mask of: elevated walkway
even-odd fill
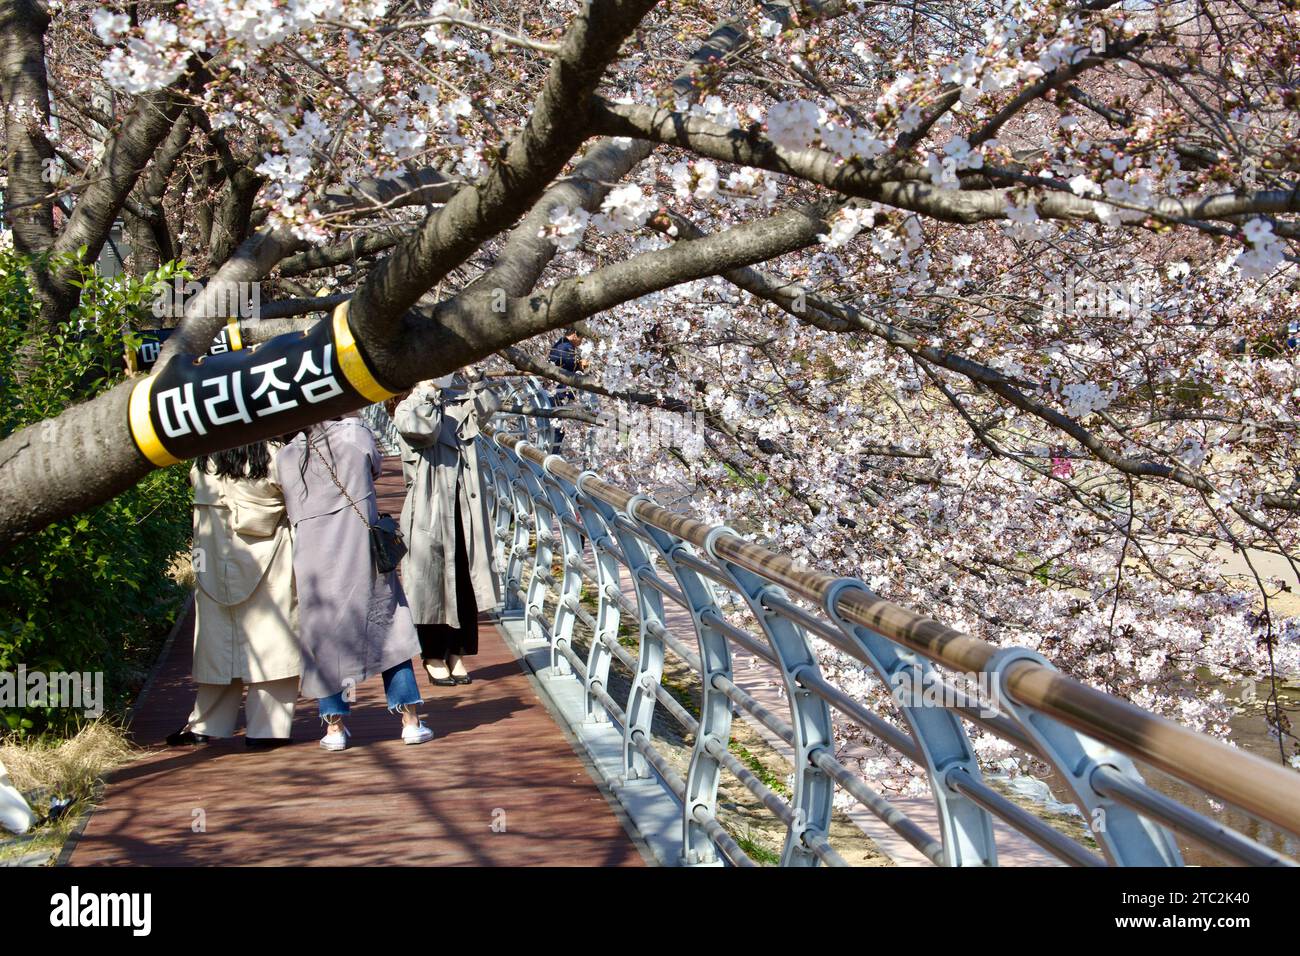
[[[387,712],[379,678],[361,684],[349,723],[353,745],[343,753],[327,753],[317,746],[321,731],[314,701],[299,701],[291,745],[270,751],[248,750],[240,738],[193,748],[166,748],[163,738],[183,724],[193,703],[191,619],[183,619],[133,715],[130,730],[136,743],[152,751],[110,778],[102,801],[62,856],[69,865],[319,865],[640,866],[644,856],[612,803],[539,698],[536,686],[490,619],[480,619],[480,653],[472,662],[474,684],[452,688],[431,687],[421,669],[416,671],[426,703],[421,710],[437,738],[424,746],[406,746],[397,738],[398,720]],[[391,461],[380,484],[382,510],[398,511],[402,496],[400,467]]]

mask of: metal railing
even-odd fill
[[[935,865],[996,865],[995,818],[1069,865],[1182,865],[1176,833],[1234,864],[1295,865],[1293,859],[1159,792],[1143,780],[1135,759],[1291,834],[1300,835],[1300,775],[1070,679],[1032,651],[994,646],[875,596],[860,580],[811,571],[722,527],[667,510],[551,453],[553,434],[545,421],[517,416],[478,439],[507,611],[522,612],[527,636],[548,642],[551,673],[572,675],[584,685],[588,715],[612,719],[623,731],[623,774],[628,780],[658,775],[683,806],[683,863],[754,865],[717,817],[720,775],[727,770],[787,827],[781,865],[845,864],[827,839],[836,789],[851,796]],[[985,779],[965,728],[975,724],[1049,765],[1079,811],[1100,854],[1012,801]],[[923,770],[938,814],[939,834],[929,833],[837,757],[832,725],[833,710]],[[897,720],[874,712],[825,679],[811,638],[819,638],[872,670],[886,688],[939,686],[936,702],[898,697]],[[745,713],[790,746],[795,770],[788,800],[758,779],[729,749],[733,712]],[[733,646],[765,660],[780,673],[789,713],[777,714],[739,686],[732,672]],[[655,745],[650,722],[660,707],[695,738],[688,770],[683,779]],[[699,680],[699,718],[689,713],[661,683],[668,650],[689,665]],[[665,601],[685,609],[693,623],[696,648],[687,647],[667,627]],[[976,676],[992,697],[979,700],[953,685],[950,672]],[[615,660],[632,676],[625,700],[610,696],[610,669]],[[736,595],[753,628],[738,626],[719,604],[720,595]],[[638,622],[636,656],[617,641],[623,614]],[[585,659],[574,650],[574,626],[580,620],[593,633]],[[635,601],[620,586],[620,565],[632,579]],[[584,592],[596,596],[594,613],[581,603]]]
[[[362,408],[359,414],[360,418],[370,429],[375,436],[383,454],[389,456],[400,455],[400,440],[395,425],[390,417],[384,404],[376,403]]]

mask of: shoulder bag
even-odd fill
[[[375,568],[379,574],[387,574],[396,570],[407,551],[403,536],[396,520],[389,513],[380,513],[377,521],[372,525],[341,483],[333,467],[316,445],[314,439],[308,434],[307,439],[309,447],[323,463],[332,480],[359,518],[368,527],[371,553]]]

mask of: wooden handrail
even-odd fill
[[[1288,769],[1152,713],[1038,663],[1014,661],[1006,671],[1006,689],[1016,701],[1280,827],[1300,837],[1300,776]],[[960,673],[984,672],[1000,648],[862,590],[849,590],[837,597],[836,608],[844,617]],[[712,542],[715,554],[821,607],[836,577],[804,567],[792,559],[732,534],[721,534]],[[637,502],[634,517],[703,549],[713,526],[643,500]],[[571,484],[577,484],[582,469],[516,436],[502,434],[486,426],[486,435]],[[583,479],[583,491],[624,512],[634,495],[592,474]]]

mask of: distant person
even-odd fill
[[[402,577],[419,638],[422,661],[431,682],[438,687],[472,683],[464,658],[478,654],[478,613],[495,608],[500,598],[493,561],[493,544],[474,440],[498,403],[491,393],[451,378],[422,382],[395,410],[394,423],[401,440],[403,468],[407,491],[400,524],[409,550],[402,566]]]
[[[344,723],[356,685],[381,673],[389,710],[402,716],[401,739],[408,744],[422,744],[434,735],[417,717],[416,705],[422,704],[411,661],[419,648],[412,617],[395,571],[378,574],[371,551],[370,528],[378,518],[374,481],[381,473],[382,457],[372,433],[358,418],[329,420],[295,436],[277,455],[276,463],[295,536],[294,567],[298,591],[303,661],[302,693],[319,699],[319,713],[327,728],[320,747],[335,752],[346,748],[349,735]]]
[[[549,356],[549,361],[562,370],[572,375],[576,375],[584,363],[580,358],[578,349],[582,341],[581,333],[576,328],[568,328],[560,339],[552,346]]]
[[[298,640],[291,532],[273,460],[274,448],[264,441],[198,458],[189,471],[193,490],[195,605],[193,676],[198,685],[195,705],[185,726],[167,738],[168,745],[181,746],[234,735],[241,703],[247,688],[245,741],[247,746],[275,746],[289,741],[297,696],[301,661]]]
[[[570,375],[576,375],[587,368],[587,360],[580,358],[579,349],[582,342],[582,334],[575,328],[570,327],[552,347],[549,354],[550,363]],[[565,385],[561,385],[552,393],[552,401],[556,408],[573,405],[577,399],[573,389]],[[554,425],[554,439],[553,452],[558,452],[563,440],[563,431],[558,425]]]

